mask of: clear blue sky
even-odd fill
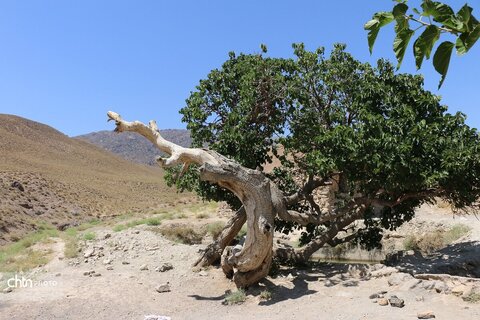
[[[323,45],[329,51],[335,42],[347,43],[347,49],[358,59],[374,63],[378,58],[385,57],[393,61],[392,43],[394,38],[391,31],[381,30],[373,56],[369,55],[363,24],[377,11],[391,9],[393,3],[388,0],[310,1],[296,0],[189,1],[133,0],[31,1],[1,0],[0,5],[0,113],[15,114],[48,124],[71,136],[111,128],[106,122],[106,111],[112,109],[126,118],[147,121],[155,118],[161,128],[185,128],[178,111],[199,80],[227,59],[229,51],[252,53],[259,52],[260,43],[267,44],[271,56],[292,56],[292,42],[304,42],[309,50]],[[480,93],[480,43],[468,55],[453,58],[448,76],[441,90],[436,89],[439,78],[428,60],[420,72],[425,74],[427,88],[441,95],[452,112],[460,110],[468,115],[468,124],[480,128],[480,108],[478,104]],[[412,54],[409,48],[401,72],[415,72]],[[480,19],[480,0],[471,0],[475,15]]]

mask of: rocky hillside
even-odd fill
[[[137,163],[151,165],[156,165],[155,158],[162,153],[149,141],[135,132],[129,132],[118,134],[112,131],[99,131],[76,137],[77,138],[86,141],[111,152],[118,155],[123,158]],[[192,141],[190,137],[189,131],[177,129],[169,129],[167,130],[161,130],[161,133],[164,138],[179,145],[186,147],[190,147]]]
[[[60,226],[68,223],[72,224],[104,215],[112,215],[130,212],[145,211],[179,201],[180,195],[164,185],[162,169],[132,163],[83,141],[71,138],[46,125],[15,116],[0,114],[0,244],[16,239],[22,235],[41,226],[45,222]],[[181,195],[190,199],[192,195]]]

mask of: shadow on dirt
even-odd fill
[[[411,254],[407,251],[401,251],[386,258],[385,265],[393,266],[402,271],[413,274],[427,273],[438,274],[446,274],[458,276],[480,278],[480,242],[472,242],[467,242],[450,245],[430,255],[423,255],[419,252]]]

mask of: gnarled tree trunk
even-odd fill
[[[327,243],[333,245],[351,240],[352,235],[338,238],[338,234],[354,221],[362,217],[366,209],[373,204],[393,205],[377,199],[371,199],[360,196],[352,199],[343,207],[332,211],[322,212],[315,206],[315,212],[297,212],[286,208],[304,200],[313,201],[311,194],[316,188],[330,184],[331,177],[316,179],[311,175],[303,187],[293,194],[285,196],[274,183],[261,172],[247,168],[211,150],[182,147],[164,139],[161,135],[154,120],[147,125],[137,121],[133,122],[124,121],[116,112],[108,112],[109,120],[114,120],[116,124],[115,132],[131,131],[139,133],[156,145],[160,150],[171,156],[167,158],[157,158],[158,165],[165,168],[179,165],[183,166],[182,174],[192,164],[198,165],[201,179],[218,185],[233,192],[241,201],[243,205],[228,222],[226,226],[216,241],[206,248],[201,257],[195,262],[195,266],[206,266],[220,260],[225,275],[233,279],[238,287],[246,287],[257,282],[268,274],[272,260],[273,250],[274,220],[276,216],[285,221],[290,221],[305,226],[309,224],[330,226],[327,230],[304,247],[299,249],[287,248],[278,248],[275,253],[280,259],[304,262],[316,251]],[[246,221],[247,225],[247,235],[244,244],[232,247],[228,246]]]
[[[245,243],[240,247],[228,248],[222,256],[222,267],[228,277],[232,277],[238,287],[246,287],[256,282],[268,274],[272,258],[273,235],[274,231],[275,205],[272,199],[278,198],[280,195],[271,195],[273,189],[275,193],[277,188],[272,188],[272,183],[262,172],[246,168],[231,160],[213,151],[191,148],[185,148],[165,140],[160,134],[155,122],[151,121],[148,126],[138,121],[132,122],[123,121],[116,112],[108,112],[109,119],[116,122],[116,132],[131,131],[137,132],[148,139],[164,152],[171,156],[167,158],[158,158],[157,162],[164,168],[175,166],[181,164],[185,168],[192,164],[200,165],[200,176],[202,180],[217,184],[233,192],[242,202],[247,222],[247,234]],[[204,256],[205,264],[216,259],[215,254],[219,253],[229,243],[228,239],[235,236],[242,224],[242,212],[231,224],[236,227],[230,231],[226,230],[224,235],[217,247],[211,250],[215,253],[210,257]]]

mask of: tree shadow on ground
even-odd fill
[[[480,278],[480,242],[471,241],[450,245],[430,255],[422,255],[419,251],[412,254],[408,252],[400,252],[387,258],[386,264],[395,267],[404,272],[415,274],[425,273],[438,274],[446,274],[458,276]]]
[[[357,287],[360,281],[366,281],[370,278],[364,276],[369,265],[356,263],[354,264],[344,263],[316,262],[310,262],[307,266],[301,267],[285,267],[279,270],[277,276],[263,279],[260,283],[251,287],[246,290],[247,295],[262,298],[262,292],[267,291],[271,294],[271,299],[260,301],[258,305],[265,306],[273,305],[279,302],[298,299],[318,292],[309,288],[309,283],[315,283],[322,282],[325,287],[339,286],[348,287]],[[230,292],[230,290],[220,295],[207,297],[198,295],[189,295],[189,297],[199,300],[223,301]]]

